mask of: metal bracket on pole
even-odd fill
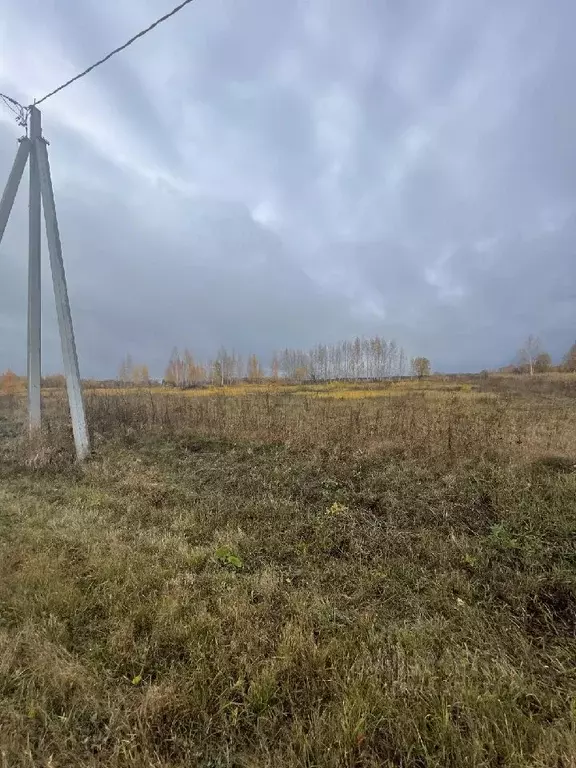
[[[71,315],[57,218],[46,143],[42,138],[36,138],[33,149],[37,157],[42,199],[58,320],[74,438],[78,460],[82,460],[89,454],[89,443],[74,334]]]
[[[29,203],[29,250],[28,283],[28,349],[27,362],[29,425],[31,435],[40,430],[41,424],[41,194],[37,155],[36,151],[31,151],[30,156]],[[30,108],[30,139],[33,147],[41,137],[41,113],[35,106]]]

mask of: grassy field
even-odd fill
[[[576,758],[576,376],[410,381],[378,387],[254,387],[195,395],[138,390],[88,393],[87,404],[95,454],[83,467],[75,466],[61,393],[46,396],[44,440],[32,446],[20,437],[21,397],[0,396],[0,766],[183,768],[335,766],[425,768],[472,766],[574,768]]]

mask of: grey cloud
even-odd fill
[[[111,374],[126,350],[160,372],[172,345],[188,344],[204,355],[221,344],[268,354],[275,346],[300,345],[376,331],[394,335],[414,353],[430,354],[436,368],[477,369],[506,362],[526,334],[541,333],[556,356],[571,342],[575,320],[576,111],[570,80],[576,60],[571,38],[576,12],[569,0],[558,0],[552,14],[535,0],[488,4],[481,0],[386,3],[345,0],[288,3],[242,0],[197,1],[179,16],[88,77],[95,107],[79,96],[88,81],[78,83],[46,104],[44,124],[51,154],[81,359],[86,373]],[[171,4],[127,2],[112,10],[91,1],[66,10],[25,0],[13,19],[35,11],[52,46],[80,69]],[[0,326],[4,340],[0,360],[22,362],[21,337],[12,336],[24,316],[25,261],[14,256],[25,252],[26,201],[20,203],[0,260]],[[46,368],[55,369],[60,359],[49,302],[46,311]],[[15,60],[3,62],[0,90],[26,92]],[[0,176],[7,174],[16,135],[0,124]],[[75,102],[86,112],[83,124],[72,119]]]
[[[161,374],[173,344],[190,346],[201,356],[209,356],[222,342],[245,354],[253,350],[268,354],[280,344],[310,345],[318,338],[334,338],[347,333],[348,306],[334,302],[334,296],[326,297],[290,259],[278,237],[255,223],[243,205],[199,199],[182,200],[172,192],[149,194],[141,202],[142,210],[127,210],[122,200],[133,181],[112,171],[107,192],[92,191],[80,198],[62,188],[57,202],[80,356],[86,375],[114,369],[127,349],[138,359],[145,359],[157,374]],[[6,296],[15,284],[24,289],[25,253],[20,246],[20,260],[10,259],[8,274],[3,263]],[[143,211],[157,212],[160,199],[171,216],[164,228],[152,216],[148,222]],[[24,232],[25,216],[21,204],[10,227],[13,235]],[[55,336],[55,319],[52,311],[45,319],[49,340]],[[57,345],[45,346],[51,370],[57,361]],[[52,304],[47,263],[45,258],[45,292],[48,308]],[[18,294],[20,320],[24,323],[25,296],[22,289]],[[10,302],[9,312],[17,312],[16,302]],[[9,339],[9,351],[16,353]],[[24,343],[21,332],[17,343]]]

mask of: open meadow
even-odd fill
[[[443,377],[373,384],[248,385],[187,391],[139,388],[88,390],[85,398],[94,454],[83,466],[75,465],[64,393],[45,392],[45,434],[32,446],[22,436],[24,397],[17,392],[0,396],[0,766],[70,768],[297,767],[428,768],[490,767],[575,768],[576,756],[576,374],[545,374],[532,376]]]

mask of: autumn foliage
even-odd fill
[[[12,370],[8,369],[7,371],[0,375],[0,392],[9,395],[16,394],[22,391],[23,387],[21,380]]]

